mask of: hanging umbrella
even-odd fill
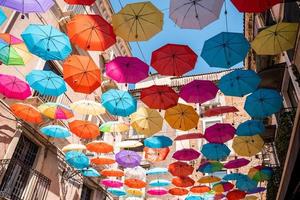
[[[139,166],[137,166],[133,168],[126,168],[125,171],[125,178],[128,179],[141,179],[141,180],[146,178],[146,171],[143,167]]]
[[[201,54],[201,57],[208,63],[210,67],[229,68],[243,61],[246,56],[248,52],[250,47],[249,43],[244,36],[244,34],[240,33],[227,32],[223,32],[205,41]],[[217,55],[218,59],[215,59]]]
[[[148,136],[150,136],[160,131],[161,131],[163,124],[163,119],[160,114],[156,110],[143,107],[140,107],[137,111],[130,116],[131,120],[131,125],[138,134],[142,134]]]
[[[73,151],[77,151],[81,152],[86,150],[86,146],[81,144],[69,144],[65,146],[62,148],[62,151],[66,153],[66,152]]]
[[[237,154],[241,156],[245,156],[250,157],[255,155],[261,151],[264,145],[264,142],[262,138],[258,135],[253,135],[255,136],[238,136],[233,139],[233,142],[232,147]]]
[[[242,191],[246,191],[251,190],[257,187],[258,182],[255,181],[250,179],[249,177],[246,177],[242,179],[238,179],[236,182],[236,188],[237,188]]]
[[[121,180],[113,179],[102,179],[100,183],[106,187],[115,188],[119,188],[123,186],[123,182]]]
[[[143,142],[142,144],[140,141],[136,140],[125,140],[120,142],[119,142],[115,144],[116,147],[121,148],[135,148],[143,146]]]
[[[90,6],[95,3],[96,0],[63,0],[67,3],[73,5],[85,5]]]
[[[195,183],[195,181],[191,178],[187,176],[188,177],[174,177],[172,180],[172,184],[176,186],[177,187],[192,187]]]
[[[248,176],[253,180],[258,181],[256,182],[266,181],[270,180],[273,173],[273,171],[271,167],[263,166],[256,166],[252,168],[251,167],[248,173]]]
[[[134,84],[141,81],[146,78],[148,77],[149,66],[138,58],[134,57],[124,57],[120,56],[115,58],[111,61],[105,65],[106,71],[106,75],[112,79],[119,83],[129,83]]]
[[[97,125],[92,123],[88,121],[76,120],[75,120],[69,123],[69,125],[70,131],[76,135],[77,136],[83,139],[93,139],[97,137],[100,133]]]
[[[168,169],[170,173],[174,176],[180,176],[178,177],[188,176],[192,174],[194,170],[194,168],[190,165],[184,162],[176,161],[178,162],[176,162],[169,164]]]
[[[232,106],[220,106],[212,108],[205,110],[205,111],[203,115],[206,117],[210,117],[224,114],[228,113],[232,113],[239,112],[239,111],[236,107]]]
[[[253,189],[247,191],[247,194],[253,194],[263,192],[267,189],[264,187],[257,187]]]
[[[73,17],[71,21],[68,22],[66,26],[68,35],[72,43],[77,45],[81,48],[85,50],[92,51],[104,51],[116,43],[116,37],[114,33],[111,25],[104,19],[99,15],[92,15],[78,14]]]
[[[206,143],[208,144],[204,144],[202,147],[201,153],[208,159],[211,160],[222,160],[226,158],[230,153],[230,149],[224,144],[212,143]]]
[[[95,164],[96,165],[110,165],[115,163],[116,162],[115,159],[108,157],[102,156],[98,156],[96,157],[91,159],[91,163]]]
[[[131,196],[142,197],[144,193],[140,190],[138,189],[133,189],[129,188],[128,190],[127,188],[127,194]],[[140,200],[139,198],[138,200]]]
[[[51,71],[36,70],[32,70],[29,74],[26,75],[26,81],[29,83],[30,87],[39,92],[40,94],[45,95],[54,96],[58,96],[62,94],[67,91],[66,85],[63,79],[59,76]]]
[[[147,191],[147,192],[149,195],[160,196],[166,195],[168,192],[168,190],[164,188],[159,187],[157,188],[152,188]]]
[[[105,113],[105,109],[103,108],[101,104],[94,101],[88,100],[79,100],[81,101],[74,102],[70,104],[71,109],[75,112],[80,113],[78,114],[89,115],[100,115]]]
[[[181,76],[186,73],[194,69],[195,66],[197,61],[198,56],[197,55],[190,47],[186,45],[172,44],[167,44],[152,52],[151,61],[151,65],[159,74],[167,76]]]
[[[150,162],[158,162],[162,161],[166,159],[170,151],[170,149],[169,147],[161,148],[152,148],[144,147],[145,159]]]
[[[166,110],[165,115],[165,119],[172,128],[180,130],[185,131],[195,128],[197,128],[199,119],[199,117],[198,115],[192,106],[187,105],[179,103],[177,105],[173,107]]]
[[[142,89],[140,98],[142,102],[148,106],[148,107],[153,109],[157,109],[161,110],[161,109],[165,110],[172,107],[177,105],[179,97],[175,91],[170,87],[168,86],[164,86],[154,85],[147,88]]]
[[[114,196],[120,197],[123,196],[127,195],[127,193],[124,189],[116,188],[108,188],[107,191],[108,192],[112,194]]]
[[[46,126],[40,129],[41,132],[47,136],[55,138],[62,138],[60,139],[65,138],[71,136],[71,134],[67,128],[57,125],[49,125],[47,126]]]
[[[214,176],[204,176],[200,178],[197,182],[203,184],[211,183],[218,182],[222,179],[221,178]]]
[[[41,104],[38,108],[39,111],[44,115],[52,119],[69,119],[73,117],[74,117],[73,111],[68,107],[62,104],[58,103],[50,102],[46,102],[48,103]]]
[[[192,29],[201,29],[219,18],[220,13],[223,5],[223,0],[198,0],[194,1],[186,0],[171,0],[170,3],[170,17],[174,22],[176,24],[181,28]]]
[[[215,183],[212,188],[212,190],[213,190],[218,193],[221,193],[229,191],[234,188],[234,185],[232,183],[228,182],[218,182],[220,183]]]
[[[173,140],[176,141],[187,140],[200,139],[204,137],[203,134],[199,133],[188,133],[186,134],[179,135]]]
[[[0,1],[0,6],[2,6],[7,7],[23,14],[28,13],[43,13],[50,9],[54,4],[54,1],[50,0],[41,0],[35,1],[37,0],[12,0],[6,1],[8,0],[4,0]]]
[[[201,104],[207,101],[211,100],[215,98],[219,89],[216,86],[212,81],[208,80],[193,80],[193,81],[185,85],[180,89],[179,96],[187,102],[190,103],[197,103]]]
[[[242,191],[238,190],[230,190],[232,191],[228,192],[226,196],[228,200],[235,200],[244,199],[244,198],[246,195],[246,193]]]
[[[221,171],[223,167],[223,164],[217,161],[207,161],[203,163],[202,163],[197,170],[198,171],[199,171],[203,173],[213,173],[219,171]]]
[[[0,10],[0,26],[6,21],[7,17],[1,8]]]
[[[251,195],[249,196],[244,196],[246,197],[242,200],[258,200],[258,197],[256,196]],[[247,194],[248,194],[248,193],[247,192]]]
[[[36,108],[29,104],[19,103],[15,103],[11,105],[10,104],[10,108],[13,113],[16,117],[21,119],[25,121],[25,122],[37,124],[41,123],[43,120],[41,114]]]
[[[101,123],[100,130],[102,132],[112,133],[123,132],[127,132],[129,129],[129,125],[123,122],[117,121],[109,121],[111,122],[106,122],[102,124]]]
[[[190,192],[195,193],[201,194],[204,193],[208,192],[212,189],[211,188],[205,185],[199,185],[197,186],[193,186],[190,190]]]
[[[161,179],[157,179],[153,180],[149,182],[149,186],[154,187],[163,187],[171,185],[171,182],[169,180]]]
[[[90,163],[89,162],[89,158],[84,154],[80,152],[76,151],[70,151],[65,154],[65,158],[66,162],[70,164],[73,167],[77,169],[81,169],[86,168],[88,167]]]
[[[80,170],[81,174],[86,177],[100,177],[100,175],[98,171],[93,168],[87,168],[89,169],[84,169]]]
[[[238,158],[240,159],[231,160],[227,162],[224,166],[225,168],[229,169],[233,169],[242,167],[247,165],[251,162],[250,161],[244,158]]]
[[[157,168],[148,169],[150,170],[146,171],[146,175],[161,175],[168,174],[168,170],[169,169],[165,168],[155,167]]]
[[[247,175],[239,173],[232,173],[230,174],[226,174],[223,178],[223,180],[228,181],[233,181],[231,180],[235,181],[240,180],[245,180],[250,177],[247,176]]]
[[[144,181],[137,179],[125,179],[124,183],[127,187],[131,188],[140,189],[146,187],[147,183]]]
[[[221,144],[226,142],[230,140],[234,137],[236,131],[234,127],[230,124],[226,123],[217,123],[213,125],[207,128],[206,128],[204,136],[207,141],[211,143],[217,143]]]
[[[137,108],[137,101],[131,94],[126,91],[118,90],[114,89],[110,89],[110,90],[102,94],[101,99],[102,104],[106,109],[108,112],[114,115],[125,117],[135,112]]]
[[[86,94],[90,94],[96,90],[101,84],[101,73],[100,69],[89,56],[72,55],[64,62],[63,67],[63,75],[64,79],[72,89],[76,92],[84,93]]]
[[[184,188],[175,187],[170,189],[169,190],[168,192],[173,195],[180,196],[187,195],[189,191],[188,190]]]
[[[101,171],[101,175],[103,176],[114,177],[122,177],[124,176],[124,172],[122,170],[118,169],[105,169]]]
[[[263,0],[265,1],[257,0],[231,0],[231,1],[237,9],[241,12],[258,13],[263,12],[269,9],[273,6],[279,3],[282,3],[282,0]]]
[[[200,196],[193,195],[189,195],[184,199],[187,200],[204,200],[204,198]]]
[[[30,96],[31,96],[31,91],[29,85],[25,82],[14,76],[4,74],[0,74],[0,93],[4,96],[8,98],[22,100],[24,100]]]
[[[86,145],[88,151],[98,153],[110,153],[114,151],[114,147],[111,145],[103,141],[93,140],[95,141],[90,142],[87,144]]]
[[[125,150],[121,150],[123,151],[118,152],[115,156],[117,163],[123,167],[132,168],[138,166],[140,164],[141,160],[142,159],[140,155],[133,151]]]
[[[191,148],[183,148],[185,149],[178,150],[173,154],[172,158],[173,158],[180,161],[189,161],[194,160],[199,158],[200,154],[199,152]]]
[[[163,13],[159,10],[150,2],[141,2],[137,3],[128,4],[112,17],[112,22],[114,29],[115,33],[126,41],[144,41],[148,40],[162,30],[163,22]]]
[[[252,136],[266,132],[265,131],[265,127],[262,121],[256,120],[248,120],[242,123],[238,126],[236,131],[236,135],[241,136]]]
[[[243,96],[253,92],[257,89],[261,81],[261,79],[254,71],[250,70],[242,70],[236,69],[230,73],[223,76],[218,83],[218,86],[223,93],[228,96],[232,96],[243,97]]]
[[[283,99],[281,95],[275,90],[269,89],[259,89],[255,91],[255,92],[248,96],[245,103],[244,108],[249,115],[254,118],[263,118],[271,115],[279,111],[282,107],[282,103]]]
[[[153,136],[148,138],[144,140],[144,145],[145,147],[154,148],[163,148],[167,147],[172,146],[173,142],[169,137],[161,135],[157,136]]]
[[[24,65],[31,59],[31,55],[28,50],[23,41],[17,38],[10,34],[6,33],[1,33],[0,36],[0,61],[6,65]]]

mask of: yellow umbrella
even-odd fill
[[[159,112],[153,109],[146,108],[144,107],[140,107],[136,112],[131,115],[131,125],[135,130],[137,133],[142,134],[148,136],[150,136],[158,132],[162,129],[163,123],[163,119],[159,113]]]
[[[198,115],[192,106],[190,106],[178,103],[177,105],[173,107],[166,110],[165,114],[165,118],[168,123],[172,128],[177,129],[184,131],[186,131],[197,127],[199,119],[199,117]]]
[[[257,200],[259,198],[256,196],[250,195],[252,196],[247,196],[242,200]]]
[[[111,121],[109,122],[103,123],[100,127],[100,131],[103,132],[111,133],[115,133],[119,132],[119,133],[123,132],[127,132],[129,129],[129,125],[123,122],[117,121]]]
[[[86,150],[86,146],[81,144],[69,144],[65,146],[62,148],[63,153],[64,152],[73,151],[82,151]]]
[[[135,189],[128,189],[127,191],[128,195],[140,197],[144,194],[143,193],[141,190]]]
[[[145,41],[149,39],[156,34],[162,30],[163,22],[163,13],[159,10],[149,1],[147,2],[143,2],[128,4],[119,12],[112,17],[112,22],[114,29],[115,34],[121,37],[127,41]]]
[[[252,47],[258,55],[276,55],[281,53],[284,51],[294,48],[298,30],[298,23],[288,23],[283,22],[276,24],[260,32],[255,38],[251,44]]]
[[[205,177],[201,177],[198,181],[198,183],[206,184],[207,183],[212,183],[217,182],[221,180],[221,178],[214,176],[203,176]]]
[[[105,113],[105,109],[103,108],[101,104],[94,101],[86,100],[82,100],[75,102],[71,104],[70,105],[71,109],[76,112],[80,114],[89,115],[98,115],[103,114]]]
[[[237,154],[241,156],[245,156],[250,157],[255,155],[261,151],[264,145],[264,142],[260,135],[255,135],[253,136],[238,136],[233,139],[233,142],[232,147]]]
[[[123,148],[134,148],[139,147],[144,145],[140,142],[136,140],[124,140],[126,141],[122,141],[116,144],[116,147]]]

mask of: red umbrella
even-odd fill
[[[230,124],[226,123],[217,123],[213,125],[207,128],[206,128],[204,136],[206,140],[210,142],[211,143],[217,143],[221,144],[226,142],[232,139],[233,138],[236,131],[234,127]]]
[[[152,53],[151,61],[151,65],[159,74],[169,76],[180,76],[184,74],[193,69],[194,69],[197,59],[197,55],[191,48],[186,45],[170,44],[168,44],[156,50]]]
[[[263,12],[275,5],[284,1],[280,0],[231,0],[235,7],[241,12],[252,12],[256,13]]]
[[[172,184],[176,186],[177,187],[190,187],[194,185],[195,183],[195,181],[191,178],[187,176],[188,177],[174,177],[172,180]]]
[[[244,199],[244,198],[246,195],[246,193],[242,191],[238,190],[233,190],[229,192],[228,192],[226,196],[228,200],[237,200]]]
[[[177,94],[171,87],[167,86],[164,86],[154,85],[147,88],[144,88],[141,92],[141,96],[140,98],[142,102],[146,104],[149,108],[156,109],[162,109],[164,110],[172,107],[177,105],[178,101],[178,97],[179,98]]]
[[[237,112],[239,111],[236,107],[232,106],[218,106],[220,107],[216,107],[206,110],[204,114],[205,117],[210,117],[220,115],[226,113]]]
[[[178,188],[177,187],[169,189],[169,193],[173,195],[180,196],[182,196],[188,194],[189,191],[187,189],[183,188]]]
[[[63,0],[67,3],[73,5],[89,5],[89,6],[93,4],[95,1],[96,0]]]
[[[192,166],[184,162],[176,161],[178,162],[175,162],[169,165],[168,168],[169,172],[174,176],[177,176],[182,177],[191,175],[193,173],[194,169]]]
[[[189,161],[194,160],[198,158],[199,158],[200,154],[199,152],[193,149],[189,148],[185,148],[180,150],[179,150],[174,153],[172,157],[173,158],[177,160],[184,161]]]
[[[194,139],[200,139],[204,137],[203,134],[199,133],[187,133],[189,134],[185,134],[177,136],[174,140],[175,141],[187,140]]]

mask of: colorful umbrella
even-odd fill
[[[242,123],[238,126],[236,131],[236,135],[241,136],[252,136],[266,132],[265,131],[265,127],[262,121],[256,120],[248,120]]]
[[[137,179],[125,179],[124,183],[127,187],[131,188],[140,189],[146,187],[147,183],[144,181]]]
[[[63,79],[59,76],[51,71],[36,70],[32,70],[29,74],[26,75],[26,81],[29,83],[30,87],[39,92],[40,94],[45,95],[54,96],[58,96],[62,94],[67,91],[66,85]]]
[[[253,92],[257,89],[261,81],[261,79],[254,71],[250,70],[242,70],[236,69],[230,73],[223,76],[218,83],[218,86],[223,93],[228,96],[232,96],[243,97],[243,96]]]
[[[232,191],[228,192],[226,196],[228,200],[238,200],[243,199],[246,195],[246,193],[242,191],[238,190],[230,190]]]
[[[123,167],[132,168],[138,166],[140,163],[142,158],[141,157],[139,154],[133,151],[125,150],[121,150],[123,151],[118,152],[115,156],[117,163]]]
[[[91,168],[85,169],[80,170],[81,174],[86,177],[100,177],[100,175],[98,171],[93,168],[89,167]]]
[[[223,164],[217,161],[207,161],[203,163],[202,163],[197,170],[198,171],[202,172],[203,173],[212,173],[222,170],[223,166]]]
[[[55,103],[50,102],[42,104],[37,109],[44,115],[52,119],[69,119],[73,117],[74,117],[73,111],[68,107],[62,104],[58,103]]]
[[[123,189],[117,188],[108,188],[107,191],[113,195],[119,197],[124,196],[128,193]]]
[[[7,17],[1,8],[0,10],[0,26],[6,21]]]
[[[253,180],[251,180],[248,176],[242,179],[238,179],[236,182],[236,188],[237,188],[242,191],[246,191],[254,189],[257,187],[258,182],[257,182]]]
[[[231,0],[235,7],[241,12],[258,13],[263,12],[269,9],[273,6],[277,4],[282,2],[282,0],[263,0],[265,1],[257,0]]]
[[[69,123],[69,125],[70,131],[76,135],[77,136],[84,139],[93,139],[97,137],[100,133],[97,125],[92,123],[88,121],[76,120],[75,120]]]
[[[70,104],[71,109],[75,112],[80,113],[78,114],[89,115],[100,115],[105,113],[105,109],[103,108],[101,104],[94,101],[88,100],[81,100]]]
[[[101,184],[105,186],[106,187],[115,188],[119,188],[123,186],[123,182],[121,180],[113,179],[103,179],[102,181],[101,179]]]
[[[173,195],[180,196],[187,195],[189,191],[187,189],[183,188],[180,188],[177,187],[169,189],[169,191],[168,192]]]
[[[62,148],[62,151],[66,153],[66,152],[73,151],[77,151],[81,152],[86,150],[86,146],[81,144],[69,144],[65,146]]]
[[[10,8],[19,12],[23,14],[26,13],[38,13],[45,12],[51,8],[54,4],[54,1],[50,0],[38,0],[40,1],[32,0],[8,0],[10,1],[2,0],[4,1],[0,1],[0,6],[2,6]]]
[[[133,189],[129,188],[131,189],[127,189],[127,194],[133,196],[139,197],[143,196],[144,193],[140,190],[138,189]],[[138,200],[140,200],[139,198]]]
[[[257,187],[253,189],[247,191],[247,194],[253,194],[263,192],[267,189],[264,187]]]
[[[0,93],[4,96],[8,98],[22,100],[24,100],[30,96],[31,96],[31,91],[29,85],[25,82],[14,76],[4,74],[0,74]]]
[[[256,196],[251,195],[249,196],[244,196],[246,197],[242,200],[258,200],[258,197]],[[248,194],[248,193],[247,192],[247,194]]]
[[[171,182],[169,180],[161,179],[157,179],[153,180],[149,182],[149,186],[154,187],[163,187],[171,185]]]
[[[108,112],[114,115],[125,117],[135,112],[137,108],[137,101],[131,94],[126,91],[119,90],[115,89],[110,89],[110,90],[102,94],[101,99],[102,105],[105,107]]]
[[[152,52],[151,63],[151,65],[159,74],[169,76],[181,76],[186,73],[194,69],[195,66],[197,61],[198,56],[197,55],[190,47],[186,45],[172,44],[167,44]]]
[[[146,175],[161,175],[168,174],[168,170],[169,169],[165,168],[155,167],[157,168],[148,169],[150,170],[146,171]]]
[[[218,182],[222,179],[221,178],[214,176],[204,176],[200,178],[197,182],[203,184],[211,183]]]
[[[150,162],[158,162],[162,161],[166,159],[170,151],[170,149],[169,147],[161,148],[152,148],[144,147],[145,159]]]
[[[125,178],[128,179],[139,179],[141,180],[146,178],[146,171],[143,167],[139,166],[137,166],[133,168],[126,168],[125,171]]]
[[[219,90],[213,82],[208,80],[194,80],[189,83],[185,85],[180,89],[179,96],[187,102],[190,103],[197,103],[201,104],[207,101],[211,100],[215,98],[218,91]]]
[[[103,141],[102,141],[95,140],[87,144],[86,145],[88,151],[98,153],[110,153],[114,151],[114,147],[111,145]]]
[[[212,143],[206,143],[208,144],[204,144],[202,147],[201,153],[208,159],[213,160],[222,160],[226,158],[230,153],[230,149],[224,144]]]
[[[134,148],[143,146],[143,143],[139,142],[141,141],[135,140],[125,140],[120,142],[119,142],[115,144],[116,147],[121,148]]]
[[[87,168],[88,167],[90,163],[89,162],[89,158],[84,154],[80,152],[76,151],[70,151],[65,154],[65,158],[66,162],[70,164],[73,167],[79,169]]]
[[[108,157],[103,156],[99,157],[99,156],[95,158],[93,158],[91,159],[91,163],[95,164],[96,165],[110,165],[115,163],[116,162],[115,159]]]
[[[220,12],[222,8],[223,4],[223,0],[198,0],[194,1],[186,0],[171,0],[170,3],[170,17],[180,28],[195,29],[201,29],[219,18]]]
[[[204,198],[200,196],[193,195],[189,195],[183,200],[204,200]]]
[[[271,115],[279,111],[282,107],[282,103],[283,99],[281,95],[275,90],[269,89],[259,89],[255,91],[255,92],[248,96],[245,103],[244,108],[249,115],[254,118],[263,118]]]
[[[178,150],[173,154],[172,158],[173,158],[180,161],[189,161],[194,160],[199,158],[200,154],[199,152],[193,149],[189,148],[190,149],[185,148],[184,149]]]
[[[67,128],[57,125],[49,125],[47,126],[46,126],[40,129],[41,132],[47,136],[55,138],[65,138],[71,136],[71,134]]]
[[[21,119],[25,121],[26,122],[37,124],[41,123],[43,120],[41,114],[36,108],[29,104],[19,103],[15,103],[11,105],[10,104],[10,108],[13,113],[16,117]]]
[[[101,171],[101,175],[103,176],[114,177],[122,177],[124,176],[124,172],[122,170],[118,169],[105,169]]]
[[[188,177],[174,177],[172,180],[172,184],[176,186],[177,187],[192,187],[195,183],[195,181],[191,178],[187,176]]]
[[[243,180],[247,180],[249,177],[247,175],[239,173],[232,173],[230,174],[226,174],[223,178],[223,180],[229,181],[234,180],[232,181]]]
[[[163,148],[167,147],[172,146],[173,142],[169,137],[161,135],[157,136],[153,136],[148,138],[144,140],[144,145],[145,147],[154,148]]]
[[[240,159],[231,160],[227,162],[224,166],[225,168],[229,169],[233,169],[242,167],[247,165],[251,162],[250,161],[244,158],[238,158]]]
[[[226,123],[217,123],[213,125],[207,128],[206,128],[204,136],[207,141],[211,143],[217,143],[221,144],[226,142],[230,140],[234,137],[236,131],[234,127],[230,124]]]
[[[228,182],[221,182],[214,184],[212,188],[212,190],[213,190],[218,193],[226,192],[229,191],[234,188],[234,185],[232,183]]]
[[[91,15],[77,14],[72,20],[68,22],[66,26],[68,35],[72,43],[77,45],[81,48],[85,50],[94,51],[104,51],[116,43],[116,37],[114,33],[111,25],[104,19],[99,15]]]
[[[228,113],[232,113],[239,112],[239,111],[236,107],[232,106],[220,106],[212,108],[205,110],[205,111],[203,115],[206,117],[210,117],[224,114]]]
[[[195,193],[201,194],[204,193],[208,192],[212,189],[211,188],[205,185],[199,185],[197,186],[193,186],[190,190],[190,192]]]
[[[251,168],[248,173],[248,176],[253,180],[258,181],[256,182],[266,181],[270,180],[273,173],[273,171],[271,167],[263,166],[256,166],[252,168]]]
[[[250,157],[255,155],[261,151],[264,145],[264,142],[262,138],[258,135],[253,135],[255,136],[238,136],[233,139],[233,142],[232,147],[237,154],[241,156],[245,156]]]
[[[117,121],[109,121],[111,122],[106,122],[101,125],[100,127],[100,131],[103,132],[113,133],[122,132],[127,132],[129,129],[129,125],[123,122]]]
[[[172,128],[180,130],[185,131],[189,130],[193,128],[197,128],[198,125],[199,117],[194,108],[191,106],[179,103],[175,106],[167,109],[165,113],[165,119]]]
[[[187,140],[200,139],[204,137],[203,134],[199,133],[188,133],[186,134],[179,135],[173,140],[176,141]]]
[[[162,30],[163,22],[163,13],[159,10],[150,2],[141,2],[137,3],[128,4],[112,17],[112,22],[114,29],[115,33],[126,41],[143,41],[148,40]]]
[[[178,177],[188,176],[192,174],[194,170],[194,168],[190,165],[184,162],[176,161],[178,162],[176,162],[169,164],[168,169],[170,173],[174,176],[180,176]]]
[[[154,85],[147,88],[142,89],[140,98],[142,102],[148,106],[148,107],[153,109],[157,109],[161,110],[161,109],[165,110],[172,107],[177,105],[179,97],[175,91],[170,87],[168,86],[164,86]]]
[[[67,3],[73,5],[85,5],[90,6],[95,3],[96,0],[63,0]]]
[[[152,188],[147,191],[148,194],[150,195],[159,196],[166,195],[168,192],[168,190],[164,188],[159,187],[157,188]]]

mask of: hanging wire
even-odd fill
[[[225,8],[224,15],[225,13],[225,18],[226,28],[226,32],[228,32],[229,31],[228,26],[228,13],[226,0],[225,0],[224,4]]]

